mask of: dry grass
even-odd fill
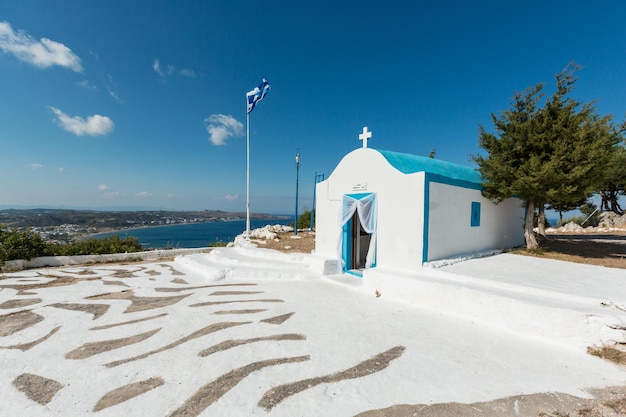
[[[621,365],[626,365],[626,352],[613,346],[604,345],[600,347],[588,347],[586,352],[591,355],[596,356],[614,363]]]
[[[626,269],[626,233],[617,233],[610,235],[603,234],[565,235],[550,235],[546,238],[540,241],[540,248],[533,250],[521,249],[515,252],[523,255],[560,260],[570,262],[602,266],[605,267]]]
[[[614,410],[621,415],[622,415],[626,414],[626,397],[622,397],[617,399],[605,402],[604,406],[608,407]]]
[[[272,249],[287,253],[311,253],[315,247],[315,232],[301,231],[295,237],[293,232],[279,233],[276,239],[264,241],[255,241],[255,242],[259,248],[265,248]]]

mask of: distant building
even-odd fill
[[[497,205],[481,195],[481,176],[475,169],[426,157],[368,148],[360,148],[349,153],[342,159],[328,179],[316,185],[316,254],[330,260],[338,260],[343,270],[359,275],[368,268],[386,268],[402,270],[419,270],[425,262],[453,258],[493,250],[519,246],[524,244],[523,229],[524,209],[519,199],[508,199]]]

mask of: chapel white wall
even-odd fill
[[[423,201],[424,189],[424,173],[404,174],[392,167],[380,153],[372,149],[361,148],[345,156],[327,180],[317,184],[316,195],[316,254],[331,258],[338,258],[340,251],[342,227],[339,223],[343,194],[368,193],[377,193],[378,216],[376,266],[387,266],[400,269],[410,269],[421,268],[422,262],[424,205]]]
[[[522,245],[524,241],[523,232],[524,210],[519,199],[508,199],[496,205],[488,199],[483,197],[479,190],[463,188],[441,183],[431,182],[430,187],[428,244],[428,261],[443,259],[489,250],[510,248]],[[479,202],[481,206],[480,223],[479,227],[471,227],[471,202]]]
[[[341,209],[341,201],[331,200],[328,193],[329,180],[325,180],[316,185],[315,237],[316,241],[315,246],[315,254],[327,258],[333,259],[337,258],[338,250],[340,228],[338,227],[339,219],[339,213]]]

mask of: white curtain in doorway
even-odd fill
[[[366,257],[366,261],[365,268],[370,268],[374,262],[376,241],[377,219],[377,204],[376,193],[364,195],[343,195],[342,211],[340,221],[340,226],[342,226],[350,220],[356,211],[362,227],[365,232],[372,235]]]

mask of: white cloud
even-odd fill
[[[103,191],[105,191],[111,188],[108,185],[102,184],[97,186],[98,190]]]
[[[227,140],[231,137],[236,137],[243,136],[243,124],[230,115],[214,114],[205,119],[206,128],[209,135],[209,140],[216,146],[225,145]]]
[[[58,172],[62,173],[65,172],[65,167],[59,167],[58,170]]]
[[[98,87],[92,84],[87,80],[83,80],[83,81],[76,83],[80,86],[84,88],[90,90],[97,91],[99,90]]]
[[[167,76],[168,76],[172,74],[175,70],[175,68],[171,65],[166,65],[168,66],[164,69],[161,67],[159,59],[155,58],[154,57],[153,64],[153,69],[164,81]]]
[[[46,38],[42,38],[38,41],[23,31],[14,32],[9,22],[4,21],[0,23],[0,49],[5,53],[12,54],[20,60],[40,68],[47,68],[53,66],[59,66],[67,68],[77,72],[83,71],[80,58],[75,54],[68,47],[63,44]]]
[[[160,67],[160,63],[158,59],[156,58],[154,58],[153,63],[153,70],[159,75],[163,77],[164,75]]]
[[[239,198],[238,194],[230,195],[232,194],[229,194],[225,195],[224,199],[228,201],[234,201],[238,199]]]
[[[142,191],[135,194],[136,197],[149,197],[153,195],[152,193],[146,191]]]
[[[153,70],[158,74],[162,82],[165,82],[170,75],[174,74],[178,74],[178,75],[190,78],[195,78],[197,74],[194,70],[187,68],[182,69],[177,71],[176,66],[169,64],[164,68],[163,68],[159,59],[154,57],[152,66]]]
[[[119,97],[116,92],[112,90],[109,86],[106,86],[109,94],[111,97],[119,103],[122,103],[122,101]]]
[[[195,71],[194,71],[190,69],[183,69],[181,70],[180,71],[180,75],[191,78],[194,78],[196,75]]]
[[[108,92],[111,97],[119,103],[123,103],[123,102],[117,93],[114,89],[116,84],[115,83],[113,77],[109,74],[107,74],[108,83],[107,81],[106,86]]]
[[[105,116],[97,115],[88,116],[86,120],[78,116],[71,117],[54,107],[48,106],[54,113],[57,117],[57,123],[65,130],[79,136],[87,135],[91,136],[104,135],[109,133],[114,129],[114,124],[112,120]]]
[[[33,170],[38,170],[43,168],[44,166],[44,165],[37,163],[31,163],[29,166],[30,169]]]

